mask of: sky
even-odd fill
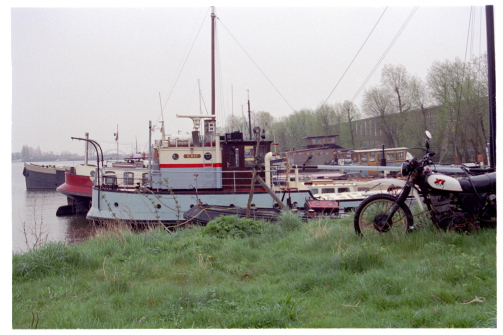
[[[147,1],[120,8],[112,6],[66,8],[49,4],[11,4],[7,17],[10,21],[11,121],[11,150],[18,153],[24,145],[59,154],[64,151],[83,154],[84,144],[70,138],[89,136],[100,143],[105,152],[115,152],[118,147],[113,133],[119,132],[118,145],[121,153],[148,152],[148,131],[149,121],[156,125],[164,119],[167,134],[185,134],[193,129],[189,119],[176,119],[177,114],[211,114],[210,57],[210,5],[214,4],[217,17],[217,117],[221,126],[229,114],[239,116],[247,112],[248,98],[252,112],[265,111],[277,118],[285,117],[301,109],[315,110],[322,103],[332,104],[351,99],[360,107],[364,90],[379,85],[381,70],[385,64],[403,65],[409,73],[425,80],[429,69],[436,62],[453,61],[457,58],[468,61],[486,52],[485,9],[483,4],[456,2],[457,6],[433,5],[426,2],[387,6],[378,2],[366,5],[355,2],[356,7],[327,6],[317,2],[289,3],[289,7],[273,6],[259,2],[252,6],[200,2],[168,7],[146,6]],[[160,139],[160,131],[155,131],[151,138]]]

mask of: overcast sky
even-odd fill
[[[198,7],[148,8],[15,8],[10,10],[12,49],[12,151],[17,152],[25,145],[57,153],[64,151],[82,153],[84,145],[70,137],[83,137],[86,132],[107,151],[115,151],[114,133],[119,129],[119,150],[130,154],[138,144],[138,151],[147,151],[149,119],[156,123],[161,119],[161,104],[168,134],[191,131],[191,123],[186,120],[176,120],[175,114],[210,114],[210,7],[202,4]],[[247,110],[248,91],[252,111],[266,111],[277,117],[287,116],[297,110],[314,109],[326,100],[331,104],[353,99],[360,107],[363,94],[362,86],[371,74],[365,89],[378,85],[384,64],[403,65],[409,73],[425,80],[429,67],[437,61],[469,60],[486,52],[485,9],[482,5],[402,7],[390,6],[360,7],[239,7],[217,6],[218,64],[217,116],[223,121],[230,114],[240,115]],[[159,138],[161,133],[155,132],[152,137]]]

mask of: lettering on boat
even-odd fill
[[[184,158],[199,158],[202,156],[199,154],[184,154]]]

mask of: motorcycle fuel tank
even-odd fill
[[[452,177],[442,174],[432,174],[427,177],[427,181],[430,187],[440,190],[449,191],[461,192],[462,190],[461,184],[460,184],[458,180]]]

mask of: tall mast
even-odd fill
[[[215,115],[215,19],[216,15],[215,14],[215,9],[213,5],[212,7],[211,20],[211,96],[212,94],[211,101],[212,99],[211,106],[211,115]]]

